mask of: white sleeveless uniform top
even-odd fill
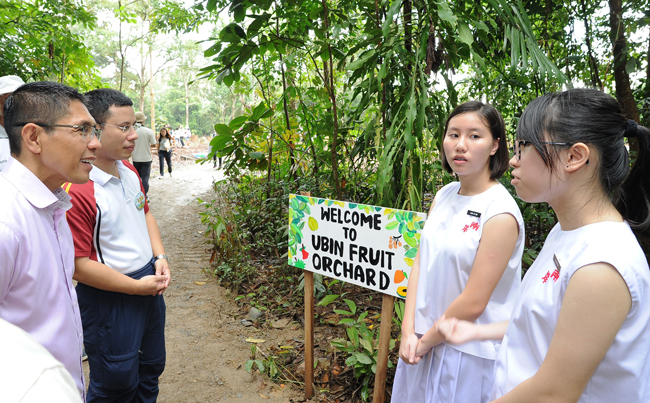
[[[567,285],[573,274],[580,268],[594,263],[605,262],[615,267],[626,283],[632,299],[631,308],[613,343],[586,386],[578,403],[610,403],[614,402],[637,403],[650,403],[650,360],[648,353],[650,346],[650,271],[644,254],[627,223],[602,222],[589,225],[570,231],[562,231],[559,224],[552,229],[538,257],[526,274],[495,364],[494,399],[503,396],[523,381],[536,374],[546,355],[556,326]],[[556,271],[558,265],[554,261],[554,256],[558,259],[560,270]]]
[[[442,188],[436,195],[436,203],[427,220],[421,236],[420,252],[420,272],[418,282],[415,315],[415,332],[419,334],[426,333],[464,289],[470,274],[482,235],[483,225],[491,218],[499,214],[511,214],[517,221],[519,232],[515,248],[506,268],[491,297],[483,313],[474,323],[483,324],[504,321],[510,317],[516,295],[521,282],[521,261],[524,245],[524,221],[515,200],[501,184],[494,185],[483,193],[472,196],[459,195],[460,182],[453,182]],[[474,341],[459,345],[447,345],[456,350],[482,358],[494,360],[499,343],[495,341]]]

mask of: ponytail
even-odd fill
[[[619,190],[619,196],[616,202],[616,207],[629,224],[635,233],[647,257],[650,255],[650,129],[639,125],[632,120],[628,120],[625,135],[628,139],[636,138],[638,146],[638,153],[631,171],[627,178]]]

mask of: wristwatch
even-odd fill
[[[167,256],[165,254],[162,254],[158,255],[154,257],[155,261],[156,261],[160,259],[164,259],[168,260]]]

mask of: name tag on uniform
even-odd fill
[[[145,202],[145,195],[140,191],[135,195],[134,202],[138,210],[142,210],[144,208]]]
[[[561,270],[561,265],[559,261],[559,260],[555,254],[553,256],[553,261],[555,265],[558,272]]]
[[[467,215],[479,218],[481,217],[481,213],[470,210],[468,210],[467,213]]]

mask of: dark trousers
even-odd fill
[[[164,163],[165,159],[167,161],[168,171],[171,175],[172,171],[171,156],[171,151],[164,151],[160,150],[158,153],[159,159],[160,171],[160,175],[163,176],[164,174]]]
[[[147,195],[149,188],[149,181],[151,169],[152,161],[144,162],[135,162],[134,160],[133,164],[137,171],[141,179],[145,194]]]
[[[166,309],[163,296],[137,296],[101,290],[79,283],[76,287],[84,334],[84,342],[90,369],[90,380],[87,396],[87,403],[133,403],[138,402],[155,403],[159,391],[158,380],[165,367],[166,355],[164,336],[165,314]],[[128,276],[138,279],[155,273],[153,259],[144,267]]]
[[[216,168],[217,166],[217,158],[218,158],[219,164],[219,168],[221,168],[222,164],[222,157],[218,157],[217,156],[216,152],[213,156],[213,167]]]

